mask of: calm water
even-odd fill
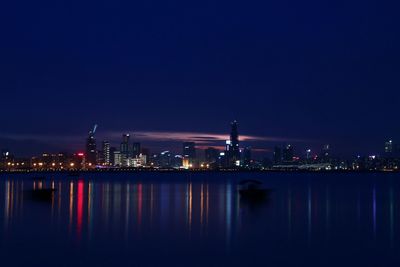
[[[258,174],[204,173],[166,173],[112,174],[85,174],[80,178],[71,178],[64,175],[48,175],[43,182],[32,179],[32,175],[0,175],[0,266],[220,266],[226,265],[245,266],[397,266],[400,262],[400,174],[322,174],[262,173]],[[249,178],[262,180],[266,186],[274,190],[269,199],[261,202],[251,203],[243,201],[237,193],[237,185],[240,180]],[[28,197],[27,190],[53,187],[58,190],[50,201],[37,201]]]

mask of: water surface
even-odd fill
[[[84,174],[80,177],[69,177],[64,174],[46,175],[44,180],[33,179],[33,175],[24,174],[0,175],[0,260],[2,266],[242,266],[397,266],[400,262],[400,174],[388,174],[248,173],[102,173],[98,174]],[[244,179],[258,179],[274,191],[268,199],[254,202],[244,201],[237,192],[237,184]],[[56,193],[47,202],[30,198],[29,189],[56,188]]]

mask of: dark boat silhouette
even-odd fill
[[[39,189],[36,189],[28,190],[25,192],[28,198],[29,198],[34,201],[49,202],[50,202],[53,200],[54,194],[56,191],[56,189],[50,188],[43,188]]]
[[[238,187],[238,191],[241,197],[242,198],[246,200],[253,201],[257,201],[266,199],[271,191],[271,189],[267,189],[262,187],[263,183],[262,182],[257,180],[248,179],[240,182]]]

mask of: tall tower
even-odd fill
[[[131,155],[129,155],[130,149],[130,135],[128,134],[123,134],[122,139],[122,141],[120,146],[120,150],[121,154],[127,158]]]
[[[103,145],[102,149],[103,155],[104,164],[108,166],[111,164],[111,159],[110,142],[106,141],[103,141]]]
[[[93,129],[94,130],[89,131],[89,134],[86,143],[86,161],[87,165],[91,166],[95,166],[97,163],[97,148],[96,143],[95,134],[97,127],[97,125],[95,125]]]
[[[183,148],[182,155],[183,159],[184,167],[189,168],[191,168],[195,166],[196,164],[196,146],[194,142],[184,142],[183,144]]]
[[[230,167],[238,166],[238,162],[240,162],[240,154],[239,141],[238,124],[236,120],[231,123],[230,141],[228,154],[229,162],[230,163],[228,163]]]
[[[131,157],[130,140],[130,135],[128,134],[123,134],[122,139],[121,146],[120,144],[120,149],[121,165],[125,167],[127,164],[127,159]]]

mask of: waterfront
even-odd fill
[[[0,174],[0,181],[0,232],[0,253],[4,266],[85,266],[89,265],[104,266],[211,266],[232,265],[253,266],[394,266],[399,263],[400,235],[399,221],[400,177],[398,173],[193,173],[145,173],[83,173],[78,177],[68,177],[66,173],[58,174],[45,174],[45,179],[32,179],[36,174]],[[244,202],[237,192],[237,184],[244,179],[262,180],[266,187],[273,189],[271,196],[262,202]],[[57,191],[49,201],[38,201],[27,197],[27,190],[53,187]]]

